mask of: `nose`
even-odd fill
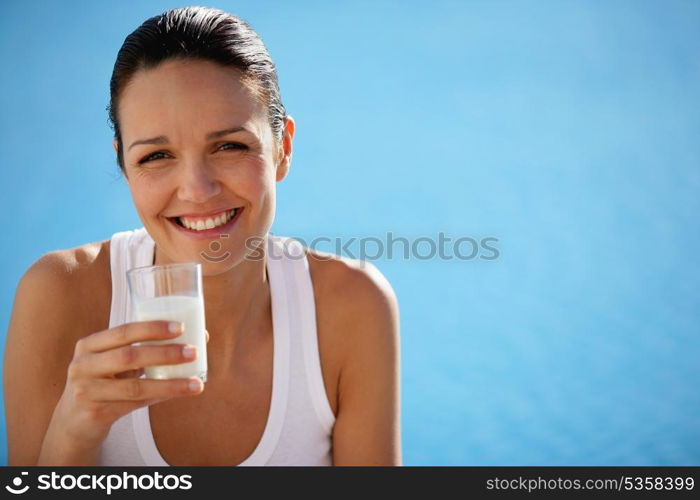
[[[181,200],[196,203],[203,203],[218,195],[221,191],[221,186],[219,182],[213,174],[210,167],[204,161],[192,161],[182,166],[178,192],[178,196]]]

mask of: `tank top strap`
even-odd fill
[[[320,357],[317,328],[315,298],[311,274],[306,250],[299,240],[289,237],[274,236],[278,243],[276,248],[283,250],[280,261],[290,282],[288,287],[288,291],[293,305],[291,309],[294,323],[298,326],[299,340],[302,346],[303,358],[309,393],[314,409],[319,421],[326,432],[331,432],[335,421],[335,417],[330,406],[325,388]],[[275,258],[278,256],[269,256]]]
[[[130,317],[130,304],[128,298],[128,286],[126,278],[126,271],[134,267],[150,265],[153,261],[154,242],[150,236],[144,228],[134,230],[118,232],[113,235],[110,241],[110,263],[112,286],[112,296],[109,328],[128,322]]]

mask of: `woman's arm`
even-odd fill
[[[36,262],[24,275],[18,284],[5,347],[3,379],[8,446],[8,466],[37,465],[42,445],[55,407],[61,395],[65,381],[65,371],[71,358],[73,347],[71,327],[71,316],[78,313],[70,303],[71,292],[70,285],[66,280],[66,266],[59,254],[47,254]]]
[[[400,361],[399,316],[397,299],[388,281],[371,263],[364,262],[365,269],[352,269],[342,285],[345,290],[343,312],[344,335],[349,336],[348,345],[339,380],[338,412],[333,433],[333,465],[401,465],[400,406]]]

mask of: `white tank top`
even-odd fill
[[[280,465],[332,465],[332,434],[335,418],[327,397],[322,376],[318,345],[313,290],[306,256],[300,243],[296,240],[268,233],[267,250],[274,258],[265,258],[270,285],[273,322],[273,374],[271,404],[263,434],[253,453],[238,465],[245,466]],[[101,448],[98,465],[107,466],[169,466],[158,451],[152,432],[148,407],[142,407],[124,416],[115,422]],[[125,272],[130,268],[153,264],[154,242],[144,228],[113,234],[110,245],[111,253],[112,297],[109,327],[113,327],[124,323],[131,317]]]

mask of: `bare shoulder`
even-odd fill
[[[93,242],[72,248],[52,251],[43,255],[32,264],[23,277],[23,279],[34,280],[42,278],[55,281],[59,284],[66,283],[77,278],[88,277],[91,272],[95,272],[101,258],[108,257],[109,251],[109,240],[98,242]]]
[[[31,335],[39,335],[43,325],[47,327],[62,329],[79,337],[103,323],[105,299],[111,299],[111,284],[109,264],[109,240],[99,242],[89,243],[77,247],[49,252],[37,259],[23,275],[17,287],[13,315],[13,324],[16,334]],[[63,336],[60,340],[65,344],[67,339]]]
[[[337,312],[353,315],[359,312],[373,313],[398,314],[398,302],[395,292],[387,279],[374,264],[368,261],[362,261],[306,248],[310,270],[315,287],[330,299],[330,306],[338,308]]]
[[[399,334],[399,310],[397,297],[387,278],[370,262],[353,259],[306,248],[306,252],[313,284],[316,307],[317,328],[324,381],[333,412],[338,416],[344,394],[348,394],[349,374],[371,354],[382,358],[382,362],[398,368]],[[373,369],[365,365],[368,371]]]
[[[80,299],[87,295],[92,295],[98,290],[104,290],[105,280],[110,280],[109,257],[109,240],[98,242],[93,242],[72,248],[52,251],[41,256],[25,273],[21,279],[18,289],[23,288],[25,293],[37,294],[71,292],[61,297],[63,300]]]
[[[69,249],[50,252],[40,257],[23,275],[17,287],[5,347],[4,380],[6,384],[39,374],[52,381],[53,388],[63,387],[66,370],[72,358],[75,344],[80,338],[103,329],[108,325],[109,305],[111,298],[111,281],[109,275],[109,258],[104,266],[104,241]]]

